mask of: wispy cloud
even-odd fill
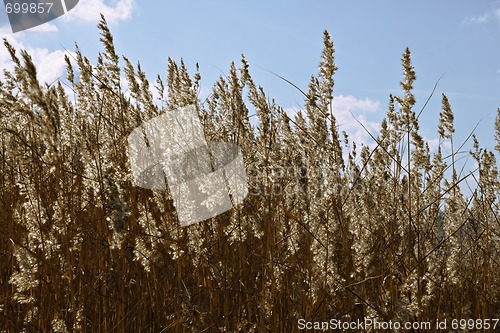
[[[367,130],[376,137],[380,128],[380,123],[375,121],[371,121],[367,119],[367,115],[373,114],[380,111],[380,102],[366,98],[362,100],[351,95],[338,95],[334,97],[332,105],[332,110],[339,128],[339,132],[345,131],[348,135],[351,142],[355,141],[357,145],[363,144],[372,146],[374,143]],[[286,109],[287,115],[293,118],[297,111],[293,109]],[[363,123],[362,127],[359,122]]]
[[[367,98],[361,99],[351,95],[339,95],[334,97],[332,105],[333,113],[336,119],[340,134],[344,131],[348,134],[350,142],[355,142],[357,146],[357,151],[359,154],[362,145],[368,146],[373,149],[376,147],[376,142],[372,139],[371,134],[375,137],[379,135],[381,127],[380,121],[374,121],[369,119],[374,117],[381,120],[384,115],[380,114],[385,110],[381,110],[380,101],[372,100]],[[451,145],[449,141],[442,142],[437,138],[424,138],[429,145],[430,154],[435,154],[441,145],[442,155],[447,155],[451,153]],[[293,109],[285,109],[287,115],[292,118],[296,115],[297,110]]]
[[[65,64],[64,57],[65,51],[58,50],[52,51],[46,48],[35,48],[27,46],[22,42],[22,38],[25,32],[13,34],[8,27],[0,27],[0,39],[6,38],[11,45],[17,50],[18,54],[20,50],[25,49],[30,54],[37,69],[37,76],[41,83],[51,83],[61,77],[64,76],[66,63]],[[0,68],[8,70],[12,70],[13,66],[10,55],[2,43],[0,46]],[[0,78],[2,77],[3,73],[0,73]]]
[[[68,52],[64,51],[58,50],[51,52],[48,51],[48,49],[39,49],[32,49],[28,51],[31,55],[37,67],[37,74],[39,81],[45,83],[45,82],[50,84],[60,78],[64,79],[65,73],[66,64],[64,60],[64,55]]]
[[[56,25],[53,24],[49,22],[32,28],[27,30],[29,32],[47,33],[54,32],[58,32],[59,30]]]
[[[380,128],[380,123],[375,121],[369,121],[366,116],[380,111],[380,102],[369,99],[359,99],[351,95],[340,95],[334,97],[332,106],[340,131],[344,131],[349,135],[350,139],[358,144],[373,145],[374,143],[367,131],[376,136]]]
[[[494,8],[480,15],[467,17],[463,20],[464,25],[465,24],[482,24],[487,23],[492,21],[496,21],[500,24],[500,7],[496,8]]]
[[[135,6],[135,0],[116,0],[112,1],[98,0],[81,0],[74,9],[62,17],[63,20],[68,21],[75,21],[96,22],[100,20],[100,14],[102,13],[105,17],[108,23],[114,24],[129,19],[132,15],[132,13]]]
[[[57,26],[51,23],[47,23],[40,25],[14,34],[12,31],[11,27],[8,25],[0,25],[0,35],[3,39],[5,37],[8,38],[15,38],[20,39],[26,35],[28,33],[51,33],[58,32],[59,30]]]

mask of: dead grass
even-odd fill
[[[210,220],[184,228],[180,228],[169,192],[143,189],[133,186],[126,151],[127,134],[140,123],[159,114],[144,74],[125,59],[127,98],[120,82],[120,66],[104,18],[99,26],[105,51],[94,66],[79,51],[73,65],[68,61],[67,84],[76,98],[68,97],[64,85],[39,86],[30,56],[22,51],[21,57],[7,44],[16,67],[0,84],[0,222],[0,329],[6,332],[82,332],[298,332],[298,320],[327,321],[333,318],[348,321],[372,317],[382,321],[418,322],[460,318],[500,318],[500,266],[498,196],[498,174],[494,155],[477,144],[471,153],[479,166],[479,178],[470,198],[461,194],[464,176],[455,170],[455,158],[461,150],[453,151],[453,160],[430,154],[418,131],[418,118],[413,111],[411,52],[403,54],[403,96],[393,97],[375,149],[363,148],[359,157],[349,142],[343,147],[330,106],[335,68],[331,38],[325,31],[325,50],[321,58],[320,74],[311,80],[304,110],[292,120],[253,83],[244,58],[240,70],[233,64],[227,77],[216,82],[212,95],[201,104],[197,97],[199,74],[189,77],[185,65],[169,60],[168,78],[157,86],[169,109],[194,103],[200,111],[208,141],[233,141],[241,147],[245,156],[251,193],[241,206]],[[453,139],[451,108],[441,119],[441,141]],[[254,130],[249,121],[249,109],[255,109],[260,122]]]

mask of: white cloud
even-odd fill
[[[12,32],[9,26],[2,26],[0,29],[0,39],[2,40],[2,44],[0,47],[0,68],[9,70],[12,69],[12,66],[9,53],[3,44],[3,38],[6,38],[13,47],[18,50],[23,47],[20,42]]]
[[[54,32],[58,32],[59,31],[57,27],[53,24],[49,22],[32,28],[25,31],[29,32],[46,33]]]
[[[64,54],[67,52],[60,50],[51,51],[45,48],[33,48],[25,45],[22,41],[25,34],[34,32],[37,33],[58,32],[57,26],[49,22],[31,29],[13,34],[9,24],[0,24],[0,40],[6,37],[9,42],[18,52],[25,48],[31,56],[37,68],[38,73],[38,77],[41,83],[50,83],[65,75],[65,67]],[[103,13],[109,23],[115,23],[130,18],[135,4],[134,0],[81,0],[76,7],[60,18],[65,21],[77,20],[89,22],[95,22],[100,20],[100,13]],[[13,67],[9,53],[3,45],[0,45],[0,69],[11,70]],[[0,78],[4,75],[0,71]]]
[[[351,110],[352,112],[357,111],[372,113],[378,111],[380,104],[378,101],[374,101],[367,98],[363,99],[358,99],[351,95],[343,96],[345,95],[334,96],[333,102],[333,106],[334,110],[337,110],[341,112],[345,112]]]
[[[34,61],[35,65],[37,69],[37,74],[39,81],[43,83],[45,82],[50,84],[59,78],[65,79],[65,72],[66,64],[64,60],[64,56],[66,53],[66,51],[58,50],[50,52],[46,49],[28,49],[28,51],[31,55]]]
[[[57,32],[60,30],[54,24],[50,23],[46,23],[14,34],[12,31],[11,27],[8,25],[4,25],[0,26],[0,35],[2,38],[5,37],[12,37],[16,36],[16,38],[20,38],[24,37],[26,33],[46,33]]]
[[[0,37],[2,37],[2,38],[12,34],[12,30],[11,30],[10,26],[6,25],[2,25],[1,27],[0,25]]]
[[[485,13],[483,14],[478,16],[468,17],[464,19],[464,23],[467,24],[479,24],[488,22],[491,18],[491,13]]]
[[[336,118],[340,132],[345,131],[349,136],[351,142],[355,141],[357,145],[363,144],[373,146],[374,142],[367,130],[376,137],[380,129],[380,122],[370,121],[366,119],[366,115],[369,114],[375,113],[380,110],[380,102],[368,99],[358,99],[351,95],[340,95],[334,97],[332,105],[333,113]]]
[[[129,19],[132,15],[132,11],[135,5],[135,0],[114,0],[109,4],[104,0],[81,0],[78,5],[62,17],[63,20],[68,21],[74,21],[74,20],[90,22],[96,22],[100,20],[100,14],[102,13],[105,17],[108,23],[117,23],[121,21]]]
[[[495,8],[491,10],[484,13],[480,15],[467,17],[463,20],[463,23],[468,24],[481,24],[489,22],[493,20],[499,21],[497,22],[500,23],[500,8]]]
[[[379,101],[372,100],[367,98],[363,99],[359,99],[351,95],[339,95],[334,97],[332,105],[333,113],[336,119],[339,130],[340,139],[343,140],[342,132],[344,131],[348,134],[350,143],[355,142],[357,146],[358,157],[361,149],[361,144],[368,146],[373,149],[377,146],[371,135],[375,137],[379,136],[381,125],[379,121],[368,120],[373,115],[380,120],[385,116],[385,112],[382,114]],[[451,152],[451,144],[448,139],[440,143],[439,138],[423,138],[429,144],[429,148],[431,155],[436,153],[440,144],[443,156],[448,156]],[[284,111],[293,119],[298,111],[291,108]]]
[[[65,68],[66,64],[64,60],[64,55],[67,52],[60,50],[50,51],[45,48],[34,48],[25,46],[22,40],[23,33],[12,34],[9,28],[0,27],[0,39],[7,38],[8,42],[15,48],[19,57],[21,49],[26,49],[29,54],[30,54],[37,69],[37,75],[40,83],[51,83],[59,78],[65,76]],[[13,70],[13,65],[9,54],[3,43],[0,46],[0,68],[8,70]],[[0,79],[4,74],[0,73]]]
[[[339,95],[334,97],[332,105],[332,110],[339,128],[339,135],[344,131],[348,134],[350,142],[355,142],[359,148],[361,144],[368,145],[374,147],[375,144],[367,130],[376,137],[380,130],[380,122],[372,121],[367,120],[366,115],[375,113],[380,111],[380,103],[376,101],[367,98],[363,99],[359,99],[351,95]],[[293,118],[297,111],[293,109],[286,109],[285,111],[289,117]],[[363,125],[361,127],[360,121]]]

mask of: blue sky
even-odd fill
[[[72,51],[76,41],[84,54],[94,61],[101,48],[97,27],[100,11],[105,14],[115,39],[118,54],[125,55],[134,62],[139,61],[152,81],[160,73],[164,78],[168,56],[177,61],[182,57],[194,75],[195,63],[199,63],[203,87],[206,93],[220,74],[227,73],[231,61],[239,62],[242,52],[249,61],[253,78],[290,113],[301,108],[303,98],[298,91],[264,69],[278,73],[305,90],[312,74],[316,74],[322,48],[322,33],[326,28],[331,34],[335,43],[338,71],[336,77],[334,108],[342,130],[346,130],[359,143],[369,141],[368,136],[349,115],[349,109],[375,133],[386,111],[389,93],[400,93],[401,68],[400,59],[406,47],[411,49],[417,76],[415,91],[417,110],[422,106],[437,80],[443,75],[434,97],[421,118],[422,133],[435,149],[437,142],[437,122],[440,110],[441,93],[447,93],[455,114],[456,142],[464,139],[479,121],[476,133],[482,146],[493,148],[495,112],[500,105],[500,1],[494,1],[349,1],[306,0],[272,1],[187,1],[81,0],[72,12],[49,23],[24,32],[11,34],[5,10],[0,9],[0,36],[8,38],[15,46],[29,49],[39,67],[39,77],[44,80],[52,80],[64,74],[62,45]],[[0,67],[10,67],[3,45],[0,49]]]

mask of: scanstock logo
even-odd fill
[[[183,227],[195,223],[217,216],[243,202],[248,193],[245,166],[241,150],[237,145],[227,142],[206,142],[203,130],[195,105],[191,105],[178,109],[164,112],[158,116],[149,120],[133,130],[128,137],[128,156],[130,161],[132,174],[137,186],[148,189],[157,190],[165,190],[168,185],[179,220]]]
[[[5,10],[8,16],[10,22],[11,28],[14,33],[29,29],[48,22],[57,18],[65,14],[74,8],[78,4],[79,0],[4,0]]]

